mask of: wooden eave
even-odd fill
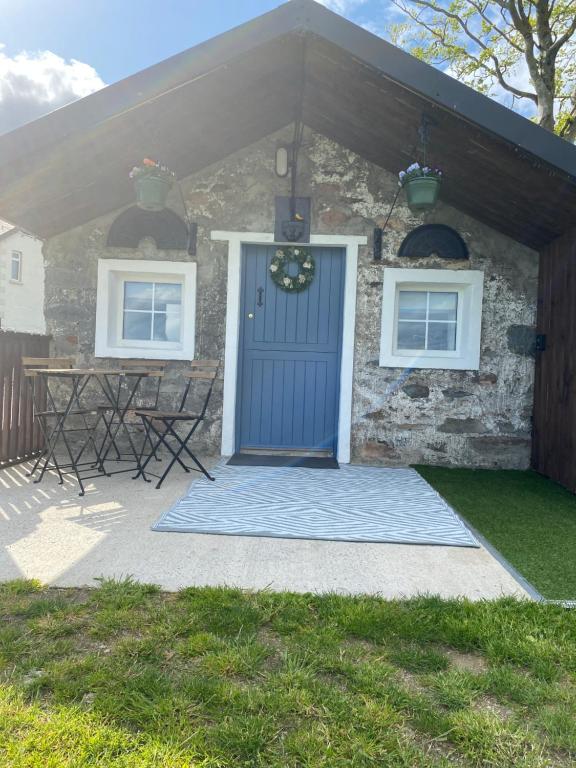
[[[310,0],[292,0],[278,9],[10,133],[0,137],[0,215],[43,237],[51,237],[132,202],[134,193],[127,173],[143,156],[159,157],[182,178],[198,171],[292,122],[303,94],[302,117],[307,125],[394,174],[414,159],[416,133],[423,111],[434,119],[430,160],[446,172],[441,196],[445,202],[529,246],[539,248],[562,234],[576,219],[576,148]]]

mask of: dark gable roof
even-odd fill
[[[539,248],[573,225],[576,214],[576,148],[518,115],[310,0],[292,0],[275,10],[1,137],[0,142],[0,215],[46,238],[132,202],[133,192],[127,171],[145,155],[158,157],[175,169],[179,177],[191,174],[286,125],[293,121],[301,93],[302,72],[305,76],[303,116],[305,124],[395,173],[414,159],[412,147],[423,110],[437,122],[432,135],[431,160],[445,170],[442,199],[521,242]]]

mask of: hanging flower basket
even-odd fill
[[[442,179],[442,172],[437,169],[433,169],[427,166],[421,167],[418,163],[414,163],[399,174],[399,185],[405,189],[408,204],[411,210],[420,212],[432,209],[436,204]]]
[[[175,174],[166,167],[151,159],[145,158],[141,166],[135,166],[130,173],[130,177],[134,181],[137,203],[140,208],[150,211],[159,211],[165,209],[168,194],[174,182]]]

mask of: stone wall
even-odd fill
[[[526,467],[529,459],[534,360],[532,346],[535,317],[538,254],[451,208],[440,204],[431,215],[415,216],[406,208],[402,194],[386,231],[382,264],[373,264],[370,246],[360,250],[355,354],[352,447],[355,460],[397,464],[417,462],[474,466]],[[383,266],[419,267],[484,270],[485,276],[480,371],[402,370],[378,366]],[[211,230],[274,231],[274,196],[289,194],[289,181],[273,174],[276,141],[292,137],[288,128],[182,181],[182,188],[191,216],[198,224],[198,272],[196,357],[223,358],[224,348],[227,244],[210,241]],[[97,262],[99,258],[125,258],[189,260],[185,252],[157,251],[153,243],[143,241],[138,251],[106,248],[106,235],[118,211],[52,239],[46,246],[46,319],[58,353],[75,353],[83,365],[93,364]],[[301,158],[298,194],[312,196],[312,233],[370,236],[375,226],[382,225],[397,189],[396,177],[321,136],[307,130]],[[459,231],[468,244],[471,260],[460,263],[435,259],[401,260],[395,255],[403,238],[412,228],[427,222],[446,223]],[[219,450],[222,389],[218,387],[212,409],[212,417],[203,433],[204,447]],[[176,373],[185,364],[175,363],[165,385],[166,396],[175,398],[181,386]],[[182,208],[176,193],[169,204],[179,213]],[[399,157],[399,168],[407,161]]]

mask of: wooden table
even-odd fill
[[[32,370],[33,374],[41,377],[45,383],[48,402],[55,415],[55,424],[47,443],[46,451],[39,477],[34,482],[41,482],[48,468],[58,471],[60,485],[64,482],[64,474],[74,474],[80,487],[80,497],[85,493],[83,481],[104,475],[108,476],[121,472],[134,471],[134,463],[138,471],[143,451],[137,451],[125,421],[126,417],[142,380],[152,378],[160,379],[164,375],[162,371],[139,368],[129,369],[116,369],[96,368],[92,369],[74,368],[62,369],[45,368]],[[66,421],[91,380],[96,380],[106,400],[106,404],[100,404],[93,409],[98,418],[93,426],[89,426],[84,419],[84,426],[73,430],[66,429]],[[126,434],[134,462],[130,469],[107,472],[104,465],[113,446],[118,451],[116,440],[121,428]],[[50,379],[66,380],[70,385],[69,397],[64,408],[57,409],[55,397],[50,387]],[[86,431],[86,437],[77,454],[66,437],[69,431]],[[61,465],[56,456],[56,448],[61,439],[70,461]],[[95,432],[102,421],[106,432],[100,446],[96,445]],[[95,458],[89,461],[80,461],[89,445],[94,448]],[[98,472],[86,477],[81,476],[82,466]],[[122,403],[122,384],[126,384],[126,397]],[[112,412],[111,420],[106,418],[106,411]]]

